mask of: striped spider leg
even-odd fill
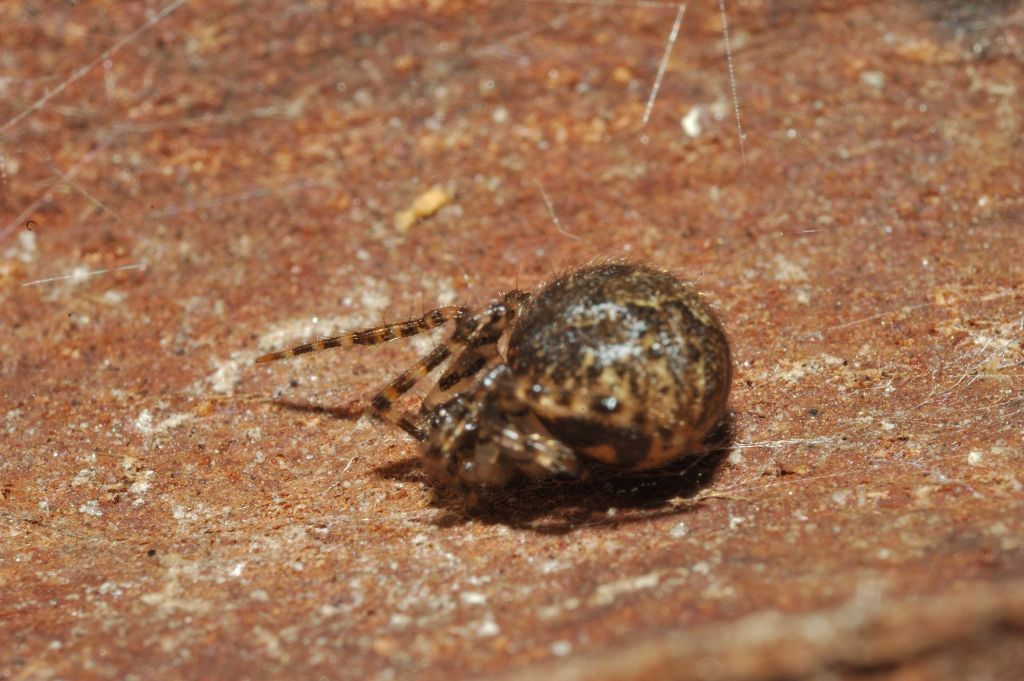
[[[465,385],[490,361],[498,357],[497,344],[508,322],[514,318],[517,309],[528,296],[524,292],[512,290],[477,314],[459,316],[454,332],[448,339],[437,344],[423,357],[400,374],[371,399],[371,409],[376,416],[400,427],[421,443],[426,441],[429,435],[427,430],[430,412],[446,393]],[[437,385],[421,406],[418,418],[396,413],[395,406],[400,398],[437,367],[450,360],[449,365],[440,378]],[[451,359],[457,350],[458,355]]]
[[[514,289],[474,315],[465,308],[453,306],[432,310],[421,317],[335,336],[258,357],[258,364],[338,347],[369,346],[422,333],[455,320],[455,331],[373,396],[369,407],[374,415],[399,427],[424,444],[425,453],[435,469],[468,492],[468,484],[502,484],[513,473],[513,465],[528,473],[545,470],[552,474],[575,474],[578,461],[568,448],[542,433],[544,429],[522,401],[515,397],[513,376],[498,351],[499,341],[529,294]],[[421,405],[417,419],[397,412],[395,406],[400,398],[445,361],[449,364]],[[482,379],[476,378],[483,369],[489,369]]]
[[[525,402],[517,396],[513,374],[499,352],[498,343],[530,295],[514,289],[474,315],[465,308],[453,306],[432,310],[421,317],[339,335],[259,357],[256,362],[268,362],[332,348],[378,344],[428,331],[451,321],[457,322],[453,333],[399,375],[373,397],[369,406],[374,415],[397,426],[422,443],[430,469],[468,494],[474,486],[504,484],[517,469],[536,478],[543,473],[564,476],[577,474],[579,461],[569,448],[549,436]],[[449,363],[423,402],[417,417],[399,413],[395,407],[400,398],[445,361]]]
[[[317,341],[299,345],[288,349],[263,355],[255,359],[256,363],[264,363],[340,347],[369,346],[380,344],[399,338],[411,337],[431,330],[453,320],[458,322],[467,318],[468,309],[460,306],[448,306],[431,310],[420,317],[361,330],[349,332]],[[419,440],[424,440],[424,434],[406,417],[393,414],[391,407],[395,399],[414,385],[417,380],[444,361],[449,353],[440,352],[441,346],[436,347],[409,370],[402,374],[373,399],[371,407],[376,415],[402,428]]]

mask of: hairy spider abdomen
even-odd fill
[[[633,468],[657,467],[685,453],[700,451],[704,436],[722,419],[731,383],[731,359],[725,332],[711,309],[692,288],[667,272],[636,264],[608,263],[582,268],[554,280],[524,305],[509,337],[507,360],[519,388],[517,392],[555,437],[582,454],[608,464]]]

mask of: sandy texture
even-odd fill
[[[728,2],[735,101],[718,4],[573,3],[419,2],[0,3],[0,591],[0,679],[297,678],[376,679],[561,678],[701,678],[1014,679],[1024,663],[1024,245],[1024,13],[1019,2]],[[537,286],[554,272],[604,256],[651,260],[700,285],[727,324],[737,365],[728,423],[714,455],[655,473],[515,490],[488,512],[468,515],[452,497],[433,497],[412,443],[400,432],[358,416],[372,392],[429,346],[429,338],[257,367],[254,357],[288,344],[453,303],[481,304],[502,288]],[[446,196],[423,211],[415,201],[432,190]]]

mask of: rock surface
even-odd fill
[[[560,4],[523,2],[187,3],[0,4],[0,324],[0,679],[242,678],[456,679],[511,675],[515,678],[898,679],[1015,678],[1024,662],[1024,107],[1024,12],[1019,2],[728,2],[730,64],[717,3]],[[653,261],[699,283],[729,327],[737,366],[728,431],[716,455],[644,475],[517,489],[488,512],[469,513],[424,481],[414,445],[399,432],[358,416],[375,389],[429,346],[423,339],[254,367],[252,358],[283,345],[459,302],[480,305],[501,289],[537,286],[553,273],[601,256]],[[415,201],[431,190],[446,195],[426,212]]]

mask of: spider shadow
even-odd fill
[[[566,534],[582,527],[615,527],[662,517],[682,515],[697,510],[701,501],[699,494],[712,484],[733,443],[733,422],[730,414],[706,440],[707,454],[684,457],[668,466],[653,470],[624,473],[609,466],[591,464],[584,479],[564,481],[524,481],[504,489],[491,491],[472,504],[459,494],[440,486],[436,487],[432,505],[445,511],[431,522],[438,527],[451,527],[474,521],[530,530],[542,534]],[[382,477],[407,481],[421,481],[424,477],[417,458],[410,458],[376,468],[376,474]]]
[[[337,407],[326,407],[321,405],[278,398],[271,401],[275,406],[292,411],[308,413],[329,416],[336,419],[343,420],[356,420],[364,415],[364,409],[355,403],[344,405]]]

